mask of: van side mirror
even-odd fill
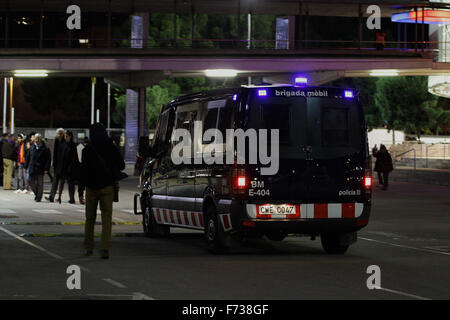
[[[139,138],[138,153],[140,157],[152,157],[153,155],[152,148],[150,145],[150,141],[148,136],[142,136]]]

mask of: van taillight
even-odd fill
[[[238,195],[245,195],[247,192],[249,181],[250,180],[244,168],[236,168],[233,170],[232,177],[232,190],[233,188],[235,194]]]
[[[368,189],[372,188],[373,179],[372,178],[372,166],[371,159],[369,156],[366,161],[364,175],[364,182],[363,180],[364,186],[367,190]]]
[[[364,186],[367,188],[371,188],[372,186],[372,177],[370,176],[365,176],[364,179]]]
[[[244,176],[238,176],[236,179],[236,186],[241,189],[241,188],[245,188],[247,185],[247,178]]]

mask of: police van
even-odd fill
[[[357,238],[356,232],[368,224],[371,206],[372,173],[364,116],[357,91],[351,89],[289,85],[243,86],[238,88],[214,90],[180,97],[162,108],[152,144],[143,136],[139,143],[139,153],[149,157],[140,176],[140,189],[134,199],[134,214],[142,214],[144,234],[149,237],[161,237],[169,234],[171,227],[182,227],[203,231],[207,249],[211,252],[225,252],[230,248],[232,240],[255,236],[264,236],[274,241],[280,241],[290,234],[310,236],[313,241],[318,235],[326,253],[343,254]]]

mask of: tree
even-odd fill
[[[55,113],[59,111],[64,112],[74,112],[78,113],[81,106],[79,93],[80,89],[80,79],[64,78],[47,78],[43,79],[25,79],[22,83],[22,88],[25,94],[25,100],[31,104],[32,108],[40,114],[49,116],[49,127],[54,128],[54,119]]]
[[[429,131],[437,135],[443,131],[445,127],[449,125],[450,119],[450,110],[446,110],[439,106],[434,104],[425,102],[425,105],[424,105],[429,122]]]
[[[427,80],[426,77],[390,77],[388,78],[379,78],[376,83],[375,104],[379,109],[382,117],[388,128],[393,130],[398,129],[403,129],[416,134],[420,138],[421,133],[430,123],[427,114],[426,109],[436,105],[437,97],[428,92]]]

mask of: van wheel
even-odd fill
[[[205,236],[206,245],[207,249],[210,253],[214,253],[218,254],[223,253],[228,253],[230,246],[230,235],[225,232],[222,225],[219,220],[219,217],[214,207],[211,206],[206,209],[204,216]]]
[[[322,246],[326,253],[331,254],[344,254],[347,250],[349,246],[350,245],[340,245],[339,234],[337,233],[323,233],[325,234],[321,234],[321,240]]]
[[[143,228],[145,236],[153,238],[158,237],[162,237],[166,236],[170,234],[170,227],[161,225],[158,225],[152,213],[152,210],[150,201],[147,201],[145,207],[143,211]]]
[[[271,240],[274,241],[283,241],[287,234],[285,232],[281,231],[277,230],[279,231],[274,231],[266,233],[266,237]]]

